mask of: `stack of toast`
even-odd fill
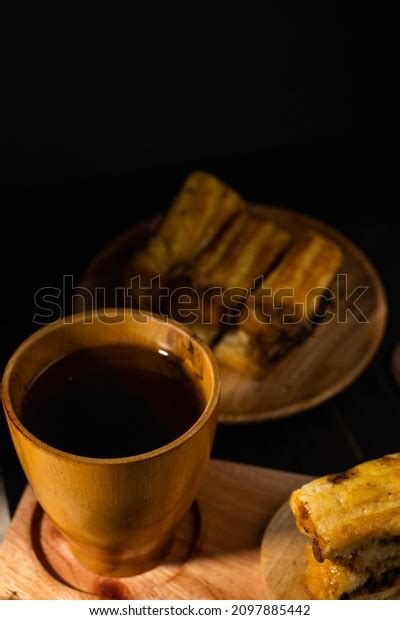
[[[133,254],[127,268],[126,277],[137,306],[167,315],[184,323],[213,348],[220,362],[239,371],[262,377],[269,364],[281,356],[310,333],[320,310],[324,292],[336,275],[342,261],[342,253],[337,244],[313,230],[308,230],[298,240],[273,222],[254,214],[239,194],[217,178],[205,172],[196,171],[189,175],[160,225],[145,247]]]
[[[363,463],[342,473],[325,476],[307,484],[292,494],[290,503],[299,531],[308,537],[306,585],[311,595],[318,599],[387,599],[399,595],[400,589],[400,454],[392,454],[379,459]]]

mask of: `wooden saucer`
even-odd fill
[[[162,565],[129,579],[106,578],[93,573],[77,563],[65,539],[37,503],[31,520],[31,534],[32,546],[37,558],[49,575],[60,583],[84,594],[92,595],[101,598],[124,599],[131,598],[135,593],[155,582],[159,587],[173,578],[190,557],[197,545],[200,532],[200,513],[197,501],[177,528],[172,546],[170,550],[163,560]]]
[[[345,322],[337,322],[338,307],[334,308],[336,315],[330,323],[318,326],[310,337],[268,370],[263,378],[257,381],[222,366],[222,393],[219,421],[227,423],[242,423],[266,421],[295,414],[316,406],[344,389],[357,378],[371,361],[382,339],[386,325],[387,307],[385,292],[380,277],[366,255],[351,241],[338,231],[321,221],[285,208],[269,206],[252,206],[253,213],[273,221],[297,238],[306,230],[311,228],[336,241],[343,250],[344,260],[340,273],[347,275],[348,291],[360,286],[368,287],[359,300],[359,306],[368,322],[359,324],[351,314]],[[118,301],[117,288],[125,285],[123,273],[130,256],[137,249],[145,244],[160,220],[159,217],[144,222],[130,229],[109,243],[92,261],[82,277],[81,286],[87,288],[92,294],[96,287],[103,287],[106,295],[100,296],[108,306],[115,306]],[[345,301],[342,296],[338,306],[343,310]]]
[[[260,545],[266,525],[271,517],[290,492],[308,480],[306,476],[228,462],[212,460],[198,498],[198,503],[186,517],[178,528],[172,549],[161,565],[143,574],[121,579],[100,577],[82,568],[71,554],[64,540],[41,510],[30,488],[26,490],[4,541],[0,547],[0,598],[33,599],[236,599],[263,599],[266,595],[262,568],[260,564]]]

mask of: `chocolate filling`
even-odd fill
[[[355,563],[360,555],[367,548],[371,545],[371,540],[364,545],[358,547],[351,552],[346,555],[342,556],[340,555],[336,556],[335,561],[336,563],[349,568],[352,570],[357,570]],[[385,547],[392,544],[399,545],[400,543],[400,535],[394,535],[383,538],[377,539],[372,542],[376,543],[381,547]],[[386,561],[391,559],[395,558],[387,558]]]
[[[343,600],[353,599],[358,597],[377,593],[385,589],[392,587],[400,575],[400,568],[389,570],[379,578],[371,577],[361,586],[350,592],[346,592],[341,595],[340,599]]]
[[[330,307],[334,307],[333,303],[325,298],[319,305],[319,315],[313,317],[305,323],[299,325],[288,322],[287,325],[289,329],[285,331],[285,324],[280,323],[280,318],[278,318],[276,329],[280,333],[275,343],[263,342],[262,332],[258,339],[260,346],[264,349],[267,354],[269,361],[273,362],[277,362],[283,357],[292,349],[302,344],[314,331],[323,318],[323,312]],[[270,327],[274,328],[274,316]]]

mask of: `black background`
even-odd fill
[[[77,280],[88,261],[109,239],[140,219],[166,208],[187,172],[198,166],[218,175],[238,189],[248,200],[285,205],[320,217],[346,233],[366,251],[381,272],[388,293],[390,314],[387,334],[378,356],[363,376],[341,395],[312,411],[293,418],[259,426],[219,427],[213,452],[217,457],[316,474],[339,470],[364,459],[400,449],[400,396],[388,370],[389,355],[398,338],[398,213],[400,195],[397,178],[400,129],[398,83],[398,20],[390,5],[376,5],[376,10],[351,11],[346,3],[297,3],[297,8],[275,0],[258,9],[228,6],[222,15],[202,5],[192,5],[173,16],[172,9],[148,4],[148,15],[111,9],[86,16],[76,13],[20,15],[5,22],[2,83],[1,210],[2,287],[1,322],[1,365],[15,348],[33,329],[33,294],[40,286],[60,286],[63,274],[74,274]],[[0,454],[12,509],[24,482],[2,418],[0,425]]]

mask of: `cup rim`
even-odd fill
[[[72,319],[72,324],[83,321],[84,317],[91,313],[83,312],[69,315],[38,329],[21,343],[11,356],[4,370],[1,384],[2,400],[5,413],[11,424],[32,443],[43,450],[61,458],[85,464],[100,465],[109,465],[126,464],[148,460],[157,457],[173,450],[184,443],[198,432],[211,416],[217,406],[220,394],[221,384],[219,368],[213,352],[199,337],[183,325],[167,317],[150,312],[140,311],[129,309],[129,313],[133,318],[147,316],[153,321],[166,323],[187,336],[201,349],[207,362],[210,367],[212,380],[211,393],[201,414],[190,428],[184,433],[172,441],[153,450],[131,456],[112,458],[102,458],[81,456],[58,449],[42,441],[28,430],[22,423],[14,411],[9,390],[10,379],[17,361],[21,354],[44,335],[61,329],[67,319]],[[127,309],[105,308],[100,312],[105,315],[109,312],[114,312],[114,316],[127,313]]]

